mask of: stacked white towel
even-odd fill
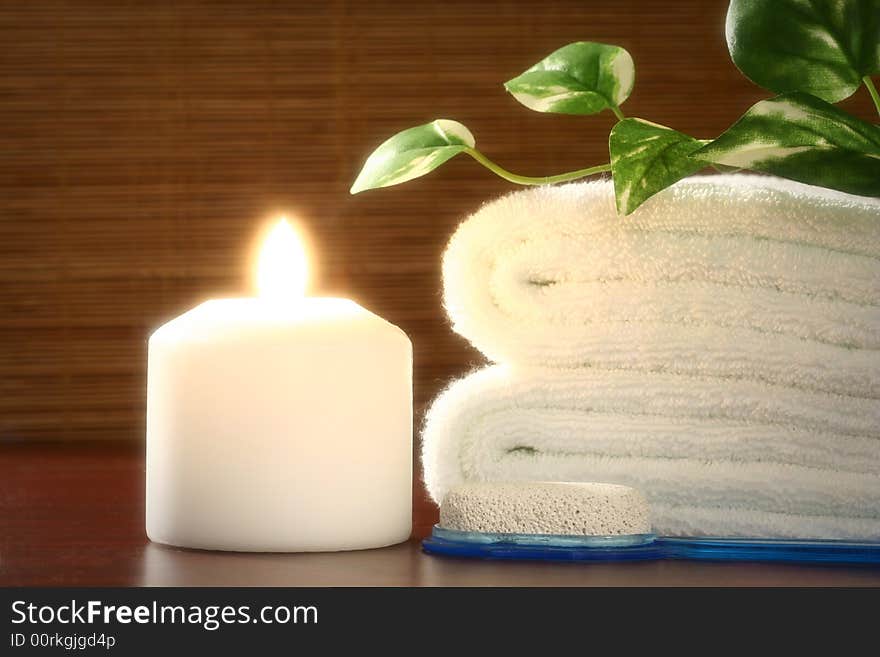
[[[605,481],[639,487],[651,500],[657,531],[667,534],[880,538],[880,202],[769,178],[741,175],[692,178],[663,191],[629,218],[616,216],[610,181],[533,189],[512,194],[487,205],[461,225],[444,256],[444,300],[455,329],[498,364],[453,384],[430,409],[423,434],[424,472],[429,492],[438,502],[449,487],[464,480],[540,479]]]

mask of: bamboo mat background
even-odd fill
[[[0,12],[0,441],[142,440],[144,425],[146,338],[152,329],[207,297],[244,293],[248,287],[247,254],[255,235],[272,212],[289,211],[307,226],[317,269],[314,293],[347,295],[405,329],[414,341],[416,418],[447,380],[482,362],[480,356],[450,331],[440,305],[440,253],[458,221],[483,201],[511,188],[467,159],[453,162],[429,177],[396,188],[350,197],[347,190],[368,151],[395,131],[439,117],[456,118],[471,127],[485,153],[513,171],[534,175],[556,173],[607,161],[606,142],[612,115],[583,118],[533,114],[505,94],[500,84],[566,42],[585,39],[616,43],[630,49],[638,66],[635,91],[623,110],[701,137],[717,135],[765,93],[740,76],[728,58],[723,38],[724,1],[694,0],[672,2],[589,0],[396,2],[205,1],[1,1]],[[416,485],[417,524],[431,524],[435,512]],[[864,117],[871,117],[866,93],[846,105]]]

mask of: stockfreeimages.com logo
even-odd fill
[[[196,625],[212,632],[224,625],[253,623],[272,624],[318,624],[318,610],[314,605],[266,606],[254,610],[248,605],[233,606],[209,605],[165,605],[154,601],[148,605],[111,605],[94,599],[83,603],[73,600],[68,604],[54,605],[38,605],[19,600],[12,603],[12,623],[33,625],[50,624],[74,625],[79,624],[167,624]]]

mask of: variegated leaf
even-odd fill
[[[360,173],[351,188],[350,193],[355,194],[365,190],[395,185],[425,175],[462,151],[475,146],[475,140],[470,131],[462,124],[451,120],[439,119],[426,124],[408,129],[396,134],[381,144],[367,159]]]
[[[792,93],[759,102],[753,106],[732,126],[719,137],[694,153],[694,157],[709,162],[770,173],[798,181],[865,196],[880,196],[880,127],[863,121],[814,96],[802,93]]]
[[[690,158],[689,154],[700,148],[702,142],[687,135],[658,124],[635,118],[627,118],[617,123],[610,134],[609,145],[617,209],[620,214],[629,214],[651,196],[684,177],[706,166],[704,162]]]
[[[727,42],[733,61],[744,74],[757,84],[777,93],[806,92],[830,102],[837,102],[853,94],[861,83],[861,77],[880,73],[880,2],[876,0],[732,0],[727,15]]]
[[[605,109],[611,109],[619,113],[619,106],[629,97],[634,81],[634,65],[630,54],[621,47],[590,42],[577,42],[562,47],[520,75],[505,83],[505,88],[522,104],[535,111],[579,115],[595,114]]]

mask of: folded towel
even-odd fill
[[[623,484],[638,488],[649,498],[656,532],[668,535],[710,535],[880,539],[880,406],[875,401],[750,381],[733,381],[657,373],[584,369],[578,371],[492,366],[474,373],[450,386],[434,403],[427,416],[423,434],[423,475],[432,498],[439,502],[450,487],[463,481],[524,480],[591,481]]]
[[[524,190],[487,204],[459,227],[444,257],[444,301],[454,329],[494,361],[552,367],[590,367],[713,376],[778,383],[804,389],[880,400],[880,202],[767,177],[740,175],[690,178],[657,195],[630,217],[617,216],[609,180]]]

